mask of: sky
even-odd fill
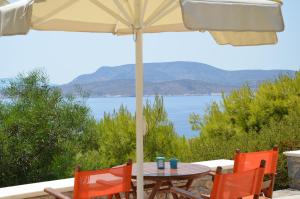
[[[51,82],[57,84],[61,84],[69,82],[76,77],[82,74],[92,73],[102,66],[116,66],[135,62],[135,58],[134,41],[132,36],[115,36],[110,34],[88,33],[48,32],[31,31],[26,36],[18,36],[0,37],[0,78],[9,78],[14,77],[20,73],[25,73],[37,69],[43,69],[49,76]],[[212,37],[207,33],[191,32],[193,33],[170,33],[144,34],[144,62],[192,61],[205,63],[226,70],[257,69],[279,69],[300,70],[300,0],[285,0],[283,7],[283,14],[285,22],[285,31],[278,34],[279,38],[279,42],[277,45],[246,47],[221,46],[216,44]]]

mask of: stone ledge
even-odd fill
[[[300,157],[300,150],[296,150],[298,151],[291,151],[283,152],[283,154],[289,157]]]
[[[289,186],[290,188],[300,190],[300,150],[296,151],[292,151],[284,152],[284,155],[288,156],[287,157],[288,170],[289,182]]]
[[[215,171],[218,166],[220,166],[225,170],[229,170],[233,169],[234,163],[234,161],[232,160],[221,159],[217,160],[211,160],[209,161],[195,162],[191,164],[197,164],[205,166],[207,166],[213,171]]]
[[[15,186],[0,188],[0,199],[11,199],[30,198],[48,195],[44,192],[44,188],[49,187],[56,189],[61,192],[68,192],[73,191],[74,179],[75,178],[69,178],[67,179],[63,179],[59,180],[49,181],[37,183],[27,184],[23,185]]]

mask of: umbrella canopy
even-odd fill
[[[138,199],[143,198],[143,135],[145,132],[143,114],[143,105],[142,101],[143,95],[143,33],[174,32],[197,31],[208,31],[213,37],[218,44],[229,44],[238,46],[251,45],[274,44],[278,41],[276,33],[282,31],[284,27],[281,11],[281,4],[280,0],[33,0],[21,0],[22,3],[14,6],[6,5],[6,1],[0,0],[0,13],[0,35],[24,34],[28,32],[29,28],[46,31],[96,32],[101,33],[110,33],[118,35],[122,35],[135,34],[136,54],[136,138],[137,168],[138,172],[137,177],[137,195]],[[26,23],[28,18],[30,19],[30,24]]]
[[[218,44],[229,44],[237,46],[271,44],[277,43],[277,37],[276,33],[283,30],[283,23],[280,0],[154,0],[140,0],[140,5],[139,14],[135,10],[135,0],[35,0],[31,21],[31,28],[39,30],[84,32],[95,32],[112,33],[118,35],[134,34],[134,29],[136,29],[137,15],[139,15],[139,27],[143,28],[143,33],[171,32],[198,31],[208,31],[213,37]],[[6,0],[0,0],[0,20],[0,35],[24,34],[29,31],[30,22],[24,25],[24,21],[28,22],[28,16],[31,13],[24,9],[25,4],[30,8],[33,0],[22,0],[12,6],[2,6],[8,4]],[[16,12],[23,14],[16,19],[12,19]],[[19,28],[6,28],[15,25],[22,24]]]
[[[283,22],[280,8],[281,4],[277,2],[268,0],[140,0],[139,15],[135,8],[135,0],[49,0],[47,1],[41,1],[34,4],[32,20],[32,28],[40,30],[50,30],[84,32],[100,32],[111,33],[119,35],[130,34],[134,33],[137,17],[139,20],[139,26],[143,29],[143,33],[172,32],[181,32],[185,31],[198,30],[202,31],[209,30],[216,42],[220,44],[245,45],[251,45],[272,44],[277,42],[276,32],[283,30]],[[231,24],[225,23],[226,22],[231,22]]]
[[[0,36],[7,35],[25,34],[29,31],[30,27],[31,18],[32,10],[32,6],[33,0],[24,0],[11,4],[10,4],[5,0],[0,0]]]

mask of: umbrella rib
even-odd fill
[[[113,34],[117,34],[118,32],[119,24],[118,20],[115,25],[114,32]]]
[[[135,14],[135,24],[136,28],[140,28],[141,27],[143,22],[142,22],[141,18],[142,8],[142,4],[141,0],[135,0],[134,8]]]
[[[162,2],[153,12],[150,16],[146,19],[145,24],[149,24],[149,22],[150,22],[155,18],[156,18],[159,13],[168,8],[171,4],[175,2],[174,0],[166,0]]]
[[[158,13],[157,17],[153,18],[153,19],[146,23],[145,22],[145,27],[148,27],[155,23],[161,19],[166,16],[173,11],[180,5],[179,2],[175,4],[171,7],[167,9],[166,9],[159,14]]]
[[[100,2],[96,0],[90,0],[90,2],[91,2],[98,7],[103,10],[117,20],[118,20],[123,23],[129,27],[131,27],[130,21],[129,23],[126,19],[123,18],[112,10],[104,5]]]
[[[40,18],[39,18],[35,21],[33,21],[33,24],[37,25],[43,22],[47,19],[48,19],[56,14],[60,12],[64,9],[68,8],[69,7],[78,1],[79,0],[71,0],[67,2],[61,6],[60,6],[44,16]]]
[[[143,4],[144,2],[143,7],[143,9],[141,14],[141,18],[143,22],[144,20],[144,18],[146,10],[148,4],[148,0],[144,0]]]
[[[126,5],[128,9],[132,19],[134,19],[134,14],[130,4],[129,5],[129,1],[128,0],[124,0]]]
[[[128,13],[123,6],[119,1],[120,0],[113,0],[115,4],[121,12],[121,14],[122,12],[124,16],[132,25],[133,23],[133,18],[130,17]]]

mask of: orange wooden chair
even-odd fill
[[[74,186],[73,199],[89,199],[98,197],[105,196],[109,199],[115,198],[119,199],[121,198],[120,193],[124,193],[126,198],[129,198],[129,194],[131,187],[131,182],[132,162],[130,161],[125,165],[123,165],[107,169],[86,171],[80,171],[79,167],[76,168],[74,180]],[[71,199],[67,196],[66,196],[51,188],[46,188],[43,190],[58,199]]]
[[[245,198],[250,199],[258,199],[260,196],[261,188],[263,181],[265,166],[265,162],[266,161],[262,160],[260,165],[258,168],[242,172],[225,174],[222,174],[222,168],[218,166],[216,174],[214,177],[214,182],[212,190],[210,196],[198,196],[187,191],[179,188],[171,188],[170,192],[179,195],[180,197],[192,199],[201,199],[205,198],[214,199],[240,199]]]
[[[265,177],[269,179],[263,182],[262,191],[265,196],[269,198],[272,198],[273,191],[275,180],[277,166],[278,156],[278,148],[276,145],[272,150],[266,151],[262,151],[245,153],[241,153],[240,150],[236,150],[236,151],[234,159],[234,167],[233,172],[235,173],[247,171],[256,168],[260,165],[260,160],[266,160]]]

